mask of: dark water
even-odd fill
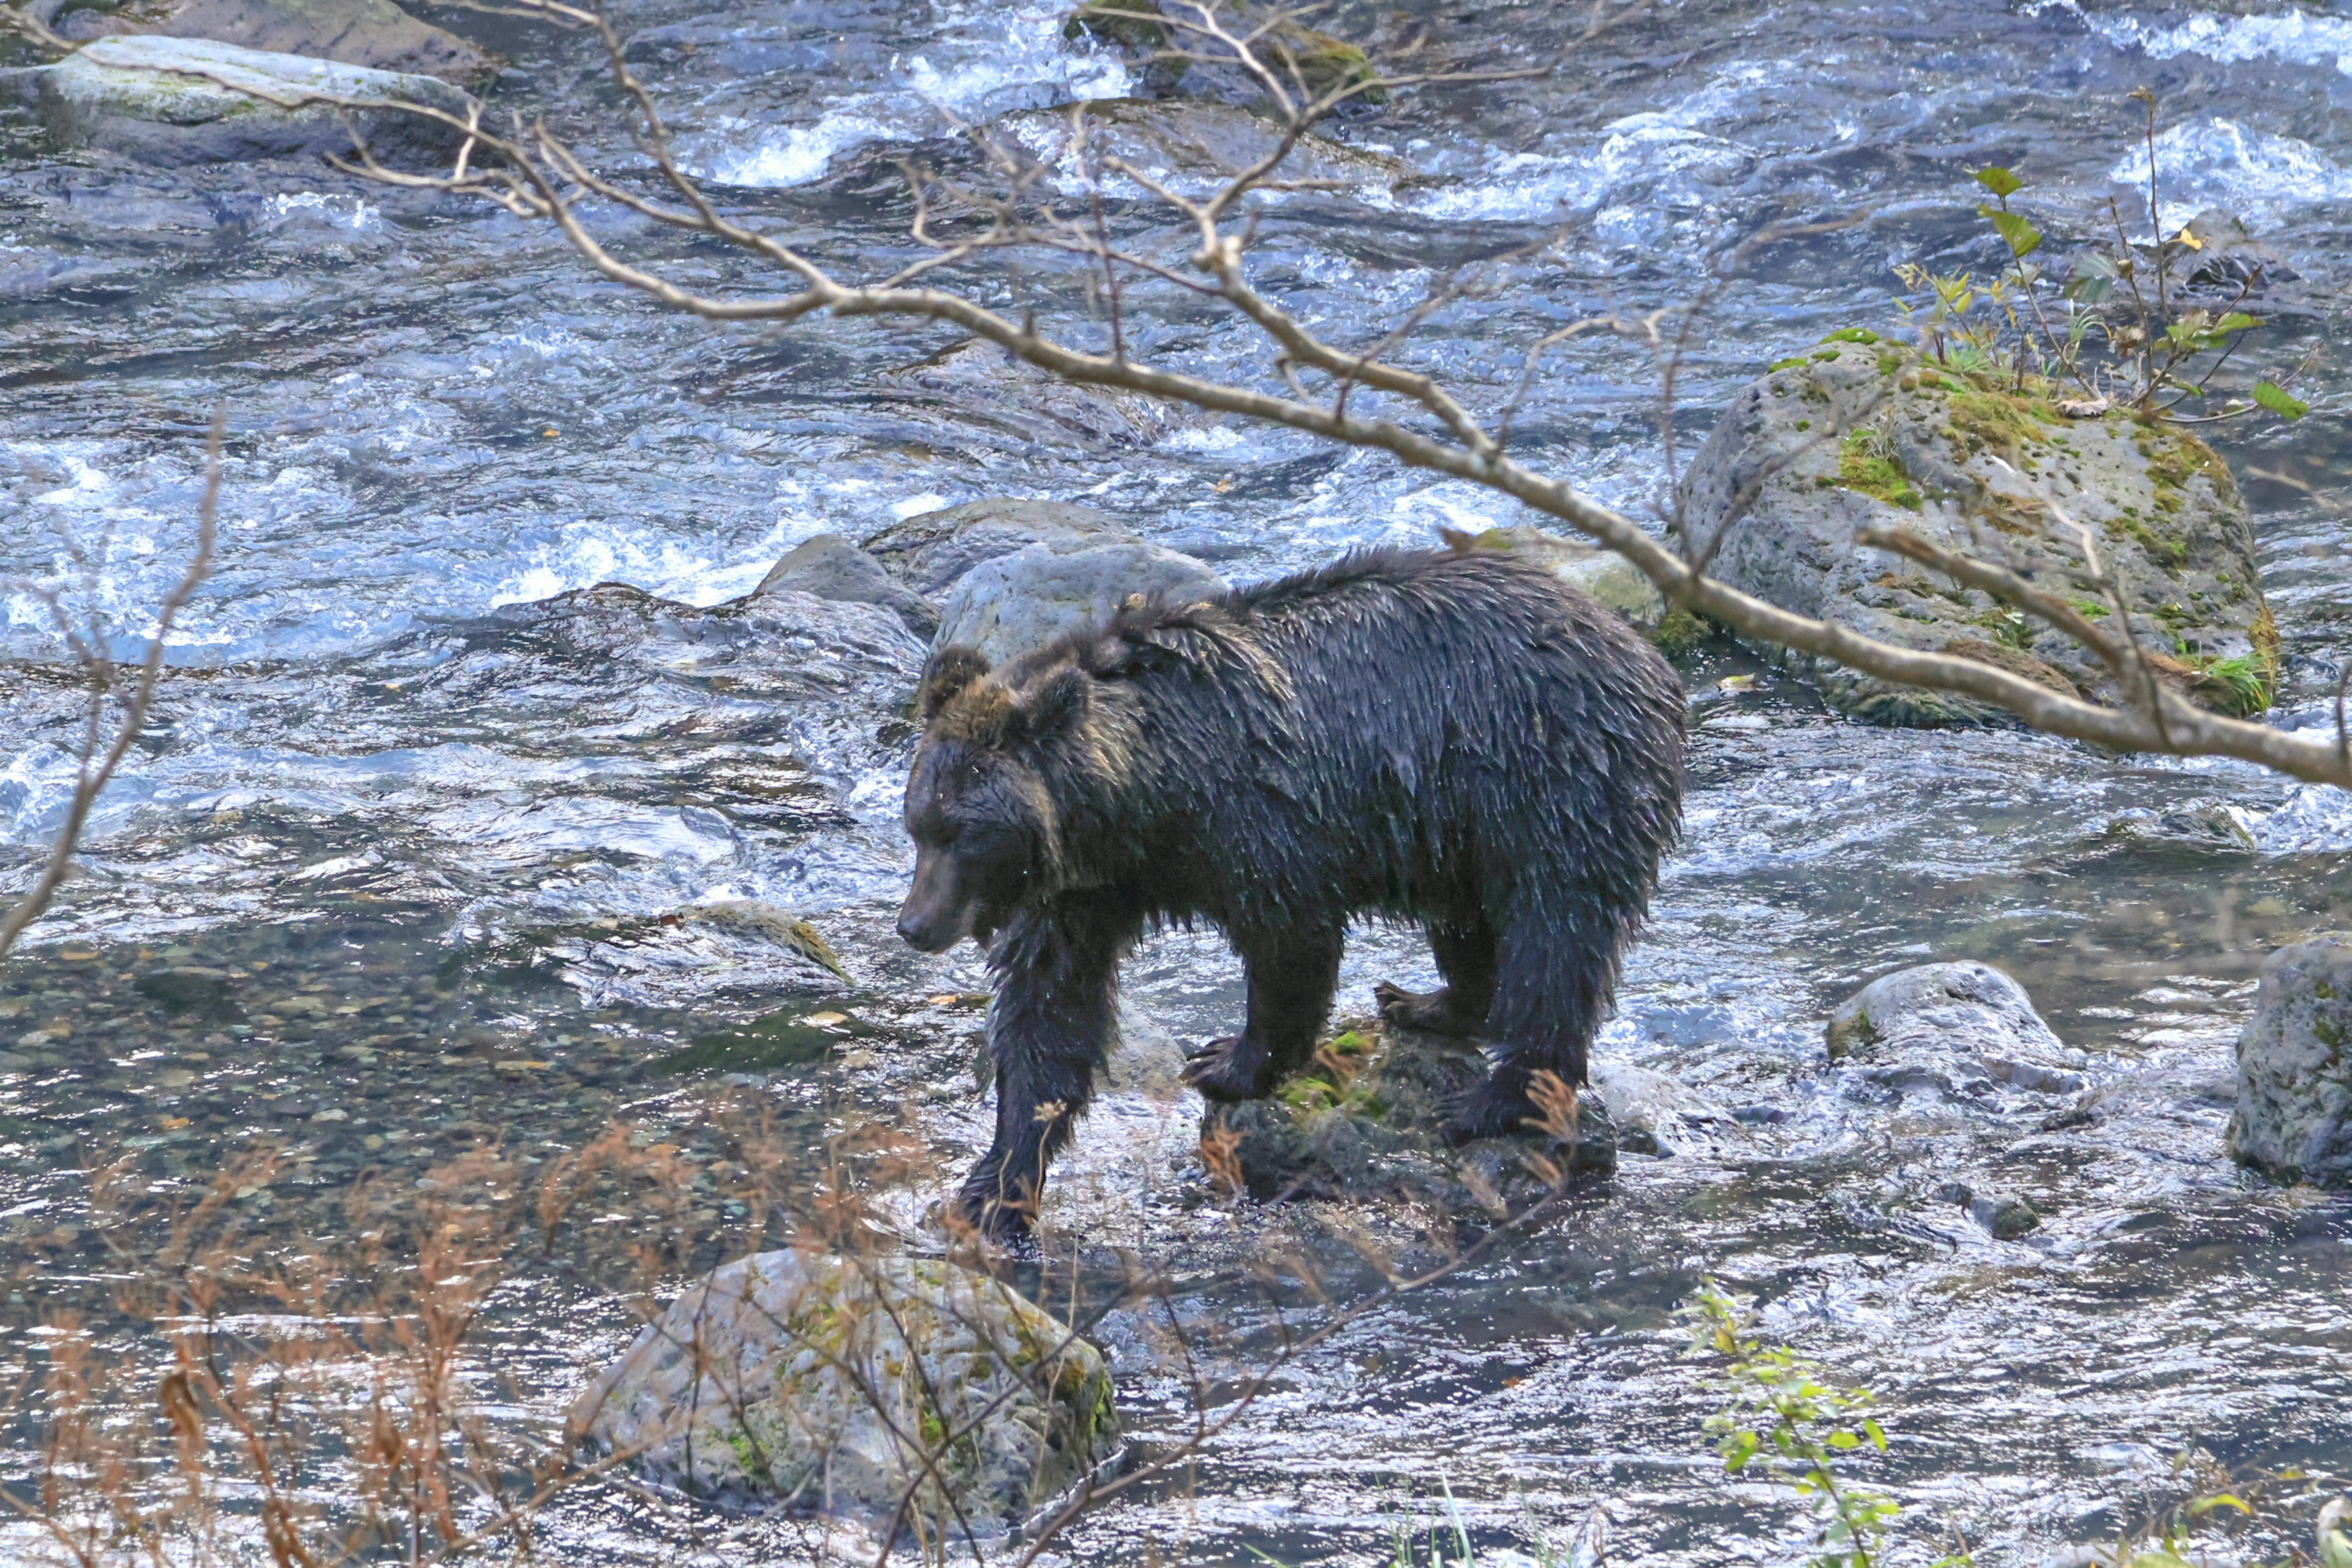
[[[331,1207],[341,1183],[501,1135],[559,1151],[620,1116],[688,1121],[702,1087],[906,1106],[950,1154],[983,1131],[964,1064],[976,1021],[921,999],[982,983],[974,962],[918,960],[888,930],[907,858],[895,821],[915,644],[727,609],[792,542],[987,495],[1079,498],[1240,579],[1514,514],[1479,491],[1296,437],[1030,385],[926,325],[811,321],[787,331],[706,328],[586,278],[563,249],[502,215],[379,189],[296,163],[176,172],[43,150],[29,121],[0,118],[0,574],[65,571],[67,533],[93,558],[79,591],[129,647],[187,546],[208,413],[229,408],[223,565],[193,608],[154,733],[104,805],[79,879],[0,979],[0,1237],[32,1310],[77,1288],[83,1163],[128,1148],[167,1182],[261,1138],[289,1148],[299,1173],[273,1201]],[[2221,1154],[2231,1043],[2266,948],[2352,919],[2352,800],[2224,765],[2142,764],[2020,734],[1882,732],[1833,721],[1793,682],[1711,689],[1753,661],[1717,649],[1685,670],[1699,699],[1690,827],[1597,1058],[1614,1090],[1667,1107],[1675,1146],[1531,1247],[1356,1324],[1238,1423],[1182,1489],[1123,1500],[1073,1533],[1073,1561],[1366,1562],[1454,1506],[1495,1561],[1542,1534],[1627,1562],[1793,1561],[1802,1539],[1785,1502],[1719,1474],[1669,1310],[1707,1273],[1761,1296],[1768,1326],[1879,1391],[1910,1550],[1926,1561],[1955,1528],[1990,1563],[2032,1563],[2116,1527],[2191,1444],[2234,1464],[2352,1464],[2346,1207],[2249,1182]],[[1454,268],[1486,267],[1403,351],[1489,408],[1507,400],[1532,338],[1585,314],[1684,300],[1710,258],[1771,221],[1868,212],[1855,227],[1763,251],[1684,368],[1680,454],[1744,377],[1832,328],[1886,322],[1894,261],[1991,268],[1968,168],[2011,163],[2054,248],[2091,236],[2090,203],[2144,170],[2128,90],[2155,89],[2167,216],[2237,211],[2303,275],[2267,349],[2281,363],[2342,338],[2352,206],[2352,11],[2339,5],[1741,5],[1699,0],[1576,44],[1580,6],[1343,5],[1327,25],[1462,71],[1553,67],[1543,79],[1438,86],[1337,126],[1355,189],[1278,202],[1261,223],[1252,276],[1341,342],[1369,342]],[[908,210],[893,159],[957,156],[940,127],[1130,91],[1138,71],[1062,37],[1051,5],[653,5],[628,13],[633,54],[719,189],[849,275],[903,266]],[[2038,1096],[1973,1109],[1858,1100],[1825,1070],[1821,1020],[1860,981],[1932,956],[2002,963],[2092,1063],[2090,1116],[2059,1120]],[[2214,436],[2248,483],[2290,667],[2280,721],[2316,715],[2351,638],[2341,419]],[[1048,1219],[1153,1257],[1232,1260],[1234,1222],[1202,1202],[1186,1105],[1121,1094],[1094,1119]],[[1514,425],[1518,450],[1616,505],[1647,508],[1664,468],[1650,360],[1598,334],[1545,358]],[[1,624],[0,890],[20,883],[61,807],[75,704],[35,604],[15,597]],[[1138,1032],[1224,1033],[1240,1002],[1232,962],[1205,936],[1158,942],[1129,971]],[[587,50],[520,29],[482,34],[517,62],[504,93],[624,162]],[[617,1342],[619,1315],[551,1285],[514,1305],[516,1357],[549,1406]],[[1260,346],[1228,321],[1146,290],[1130,299],[1129,344],[1175,367],[1263,379]],[[793,1559],[791,1540],[727,1525],[690,1550],[620,1506],[565,1521],[578,1560]],[[843,955],[851,989],[745,921],[662,916],[754,899],[811,920]],[[599,231],[711,287],[780,288],[747,265],[605,215]],[[745,1026],[843,1005],[881,1032],[818,1066]],[[1998,1243],[1934,1192],[1950,1180],[2032,1199],[2043,1227]],[[227,971],[235,1008],[169,1012],[134,982],[166,963]],[[1350,952],[1343,1004],[1427,964],[1414,942],[1367,931]],[[1146,1433],[1183,1420],[1171,1382],[1129,1357],[1121,1392]],[[1003,297],[1087,331],[1075,279],[1045,266]],[[1255,1299],[1204,1265],[1192,1305],[1248,1337]],[[1117,215],[1132,242],[1186,243],[1149,207]],[[2352,389],[2326,355],[2300,386],[2326,409]]]

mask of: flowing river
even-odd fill
[[[126,1151],[157,1181],[199,1177],[257,1138],[298,1161],[278,1205],[320,1203],[362,1170],[412,1172],[478,1136],[561,1151],[621,1115],[656,1124],[716,1081],[788,1103],[919,1101],[951,1163],[985,1133],[965,1063],[978,1015],[925,1012],[925,995],[984,984],[975,955],[919,959],[890,929],[910,856],[896,820],[919,650],[724,613],[793,544],[992,495],[1079,500],[1243,581],[1322,561],[1349,546],[1525,520],[1492,496],[1296,436],[1042,387],[929,325],[878,321],[717,329],[591,278],[560,240],[495,210],[365,184],[299,161],[169,170],[46,148],[28,112],[0,110],[0,576],[48,576],[131,650],[189,549],[210,412],[228,409],[220,568],[189,610],[152,729],[97,813],[79,876],[0,974],[0,1247],[16,1286],[5,1359],[47,1309],[100,1295],[83,1171]],[[1549,1538],[1568,1562],[1793,1562],[1805,1529],[1786,1496],[1723,1476],[1673,1310],[1705,1276],[1761,1298],[1766,1329],[1877,1392],[1906,1550],[1925,1563],[1958,1533],[1989,1563],[2037,1563],[2124,1524],[2189,1447],[2234,1466],[2352,1466],[2352,1206],[2253,1181],[2222,1153],[2234,1041],[2265,951],[2352,920],[2352,798],[2227,764],[2131,762],[2017,731],[1897,731],[1849,724],[1755,659],[1719,645],[1685,663],[1695,734],[1689,821],[1596,1059],[1671,1100],[1679,1135],[1529,1246],[1369,1315],[1295,1367],[1176,1484],[1128,1494],[1069,1534],[1070,1563],[1385,1563],[1393,1529],[1458,1517],[1486,1563]],[[1466,263],[1478,283],[1419,324],[1408,354],[1486,409],[1510,400],[1529,342],[1580,316],[1687,300],[1727,247],[1774,221],[1863,215],[1848,227],[1763,249],[1715,309],[1678,378],[1676,461],[1747,378],[1845,325],[1889,326],[1896,262],[1991,269],[1970,168],[2011,165],[2055,252],[2095,237],[2096,201],[2148,173],[2137,87],[2158,95],[2155,159],[2168,225],[2216,206],[2241,216],[2299,276],[2259,347],[2285,364],[2352,330],[2352,7],[1967,0],[1669,0],[1586,42],[1580,5],[1346,1],[1320,25],[1451,71],[1541,74],[1432,86],[1340,119],[1347,187],[1271,204],[1249,263],[1259,286],[1345,344],[1368,344]],[[1060,8],[1026,0],[754,0],[721,10],[637,0],[624,28],[689,163],[725,202],[858,277],[911,258],[900,158],[954,159],[950,127],[1142,91],[1142,64],[1062,32]],[[2084,1112],[1929,1110],[1853,1097],[1826,1070],[1822,1020],[1864,980],[1931,957],[2001,964],[2092,1064]],[[2347,367],[2325,353],[2296,385],[2319,414],[2212,431],[2249,491],[2287,663],[2275,722],[2320,721],[2352,644]],[[1177,1267],[1187,1310],[1246,1326],[1260,1308],[1230,1271],[1175,1256],[1228,1224],[1190,1157],[1192,1106],[1132,1100],[1095,1119],[1056,1201]],[[1594,332],[1543,359],[1512,422],[1518,455],[1645,516],[1668,465],[1648,351]],[[23,885],[64,809],[79,700],[39,602],[0,599],[0,893]],[[496,91],[614,163],[633,156],[586,41],[454,12],[441,16],[512,59]],[[612,1307],[526,1278],[503,1300],[525,1399],[554,1408],[628,1331]],[[557,1521],[567,1562],[798,1561],[793,1531],[713,1517],[696,1540],[612,1500]],[[1238,966],[1207,934],[1159,938],[1129,968],[1134,1013],[1181,1038],[1228,1033],[1240,1008]],[[1262,345],[1232,320],[1147,290],[1126,327],[1138,353],[1210,374],[1262,379]],[[730,1046],[824,1004],[881,1020],[879,1044],[798,1066]],[[856,978],[848,991],[756,930],[663,915],[756,899],[813,921]],[[602,214],[598,232],[708,288],[782,288],[746,262]],[[132,984],[157,963],[234,972],[240,1021],[163,1016]],[[1416,939],[1365,930],[1350,947],[1341,1006],[1430,970]],[[1131,1427],[1148,1437],[1190,1419],[1172,1383],[1114,1344]],[[2042,1227],[2003,1242],[1937,1193],[1951,1180],[2032,1201]],[[1000,287],[1075,321],[1085,303],[1052,268]],[[1163,210],[1115,203],[1122,236],[1181,247]]]

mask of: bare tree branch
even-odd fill
[[[68,630],[68,637],[91,688],[79,754],[76,784],[55,841],[31,889],[0,917],[0,958],[6,957],[26,928],[41,916],[69,873],[72,858],[93,807],[143,731],[161,675],[165,649],[181,610],[210,573],[216,535],[215,524],[226,405],[215,410],[207,438],[205,480],[199,507],[197,541],[184,573],[158,607],[155,633],[127,689],[100,633],[85,637]],[[111,741],[102,744],[109,702],[119,700],[121,708]]]

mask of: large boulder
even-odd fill
[[[72,41],[86,41],[110,36],[152,34],[188,39],[207,39],[258,51],[299,55],[393,72],[421,74],[460,84],[478,81],[493,68],[489,56],[464,38],[415,18],[390,0],[161,0],[117,8],[92,6],[67,10],[59,17],[58,31]]]
[[[1088,538],[1129,538],[1109,515],[1084,505],[1052,500],[990,498],[911,516],[866,539],[862,547],[897,580],[918,594],[935,600],[944,596],[972,568],[1035,542]]]
[[[1015,1524],[1108,1457],[1118,1440],[1111,1384],[1099,1352],[1004,1283],[941,1260],[890,1257],[866,1260],[779,1250],[737,1259],[686,1289],[577,1400],[569,1424],[574,1436],[625,1453],[660,1480],[703,1498],[887,1525],[911,1493],[907,1521],[938,1541],[961,1535],[960,1519],[996,1529]]]
[[[1043,541],[980,565],[963,578],[944,607],[934,647],[959,645],[975,648],[997,665],[1108,619],[1124,603],[1135,595],[1179,605],[1223,595],[1227,584],[1206,564],[1188,555],[1139,541],[1079,539]]]
[[[2237,1102],[2226,1132],[2230,1150],[2238,1160],[2281,1180],[2338,1187],[2352,1186],[2352,933],[2330,933],[2272,953],[2261,972],[2256,1013],[2240,1038],[2237,1050]]]
[[[1899,1090],[1927,1090],[1943,1095],[1980,1094],[1997,1084],[2044,1093],[2068,1093],[2084,1088],[2084,1054],[2066,1047],[2036,1011],[2029,995],[2013,978],[1981,962],[1956,962],[1918,966],[1886,975],[1866,986],[1834,1011],[1827,1028],[1828,1055],[1873,1084]]]
[[[2113,632],[2117,616],[2086,581],[2083,545],[2067,522],[2086,528],[2103,572],[2122,585],[2130,627],[2174,687],[2223,711],[2252,714],[2268,707],[2279,664],[2277,636],[2261,591],[2250,514],[2223,461],[2189,432],[2118,409],[2013,390],[2004,376],[1956,373],[1857,331],[1777,365],[1737,396],[1697,456],[1683,485],[1678,531],[1686,552],[1713,555],[1713,571],[1727,584],[1782,607],[1909,648],[1952,653],[2007,668],[2062,692],[2114,702],[2113,675],[2071,637],[1892,554],[1855,543],[1857,529],[1906,529],[1944,548],[1989,559],[2073,601],[2086,617]],[[1999,710],[1969,698],[1885,683],[1806,657],[1779,655],[1815,679],[1832,707],[1874,722],[1927,725],[1994,721]]]
[[[822,534],[802,542],[780,559],[754,591],[753,598],[782,593],[801,593],[834,602],[873,604],[892,611],[919,637],[929,638],[938,627],[940,616],[935,605],[892,576],[877,559],[838,534]]]
[[[1526,1137],[1483,1139],[1457,1148],[1449,1141],[1448,1124],[1460,1101],[1486,1078],[1490,1064],[1475,1042],[1360,1021],[1326,1041],[1310,1068],[1281,1084],[1268,1099],[1208,1108],[1202,1125],[1202,1146],[1213,1173],[1262,1201],[1312,1197],[1360,1203],[1391,1197],[1430,1206],[1461,1220],[1518,1214],[1556,1194],[1559,1181],[1605,1177],[1617,1166],[1617,1123],[1601,1095],[1588,1088],[1580,1094],[1574,1126],[1564,1139],[1531,1129]]]
[[[156,164],[186,164],[353,150],[355,130],[381,158],[430,155],[457,140],[450,127],[392,106],[412,102],[462,116],[473,101],[463,90],[432,77],[384,71],[199,39],[143,36],[103,38],[36,72],[43,113],[53,133],[64,142],[97,146]]]

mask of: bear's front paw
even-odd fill
[[[1246,1042],[1245,1037],[1229,1037],[1209,1041],[1189,1056],[1183,1079],[1210,1100],[1234,1103],[1265,1097],[1272,1088],[1266,1052]]]
[[[1537,1131],[1542,1122],[1542,1114],[1527,1094],[1526,1079],[1506,1068],[1495,1074],[1462,1101],[1446,1129],[1450,1141],[1458,1146],[1478,1139],[1522,1135]]]
[[[1448,1037],[1464,1037],[1477,1034],[1485,1020],[1462,1016],[1450,987],[1426,993],[1412,993],[1388,982],[1376,983],[1375,1000],[1381,1017],[1391,1026]]]
[[[1034,1202],[1027,1194],[1009,1189],[1010,1184],[1002,1184],[992,1174],[984,1179],[976,1172],[952,1201],[954,1220],[988,1241],[1005,1247],[1024,1242],[1031,1234],[1034,1216]]]

